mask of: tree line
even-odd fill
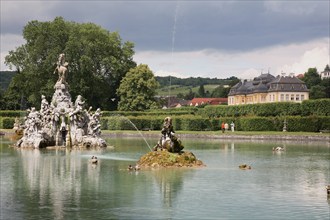
[[[227,85],[231,83],[233,79],[234,80],[237,79],[237,78],[233,76],[225,79],[212,78],[204,77],[206,78],[200,77],[178,78],[179,77],[171,76],[167,76],[163,77],[159,76],[156,76],[156,80],[159,82],[160,86],[160,88],[169,86],[169,84],[183,86],[190,86],[194,87],[204,85],[212,84],[223,85]]]

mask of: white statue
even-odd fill
[[[65,62],[65,54],[63,53],[61,54],[60,54],[57,62],[57,66],[54,72],[54,74],[55,74],[57,70],[59,78],[58,81],[65,83],[66,81],[66,76],[67,72],[68,62]]]

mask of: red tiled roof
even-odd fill
[[[189,105],[191,105],[195,106],[196,104],[199,105],[207,104],[214,105],[219,105],[224,103],[228,103],[228,98],[195,98],[190,101]]]
[[[298,74],[296,77],[300,79],[304,77],[304,74]]]

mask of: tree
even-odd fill
[[[307,72],[305,73],[303,78],[302,79],[306,84],[307,88],[311,89],[312,86],[317,85],[321,82],[321,78],[319,74],[318,73],[316,68],[309,68]]]
[[[154,98],[155,94],[156,94],[156,90],[159,86],[159,84],[156,80],[153,73],[146,64],[141,64],[136,67],[131,69],[122,80],[118,89],[117,90],[117,94],[120,98],[118,106],[119,110],[128,111],[140,111],[152,108],[156,108],[157,104]]]
[[[325,93],[326,88],[323,86],[319,85],[315,85],[311,87],[310,92],[310,99],[318,99],[325,98],[326,96],[326,91]]]
[[[211,97],[220,97],[224,98],[228,97],[228,94],[230,90],[230,87],[226,87],[226,88],[223,86],[220,86],[216,87],[213,91],[211,95]]]
[[[322,81],[320,85],[324,87],[325,88],[324,90],[325,94],[324,98],[330,98],[330,78],[325,78],[323,79],[322,80]]]
[[[237,77],[233,76],[229,78],[226,79],[229,80],[230,80],[229,86],[231,87],[235,85],[240,81]]]
[[[323,86],[319,86],[322,81],[320,76],[316,68],[309,68],[307,72],[305,73],[303,78],[302,79],[306,84],[307,87],[310,91],[310,99],[324,98],[322,97],[325,96],[325,91],[324,93],[325,88]]]
[[[185,95],[184,99],[185,98],[187,100],[191,100],[196,97],[196,94],[191,90],[193,89],[189,88],[189,93]]]
[[[201,97],[205,97],[205,90],[204,85],[200,85],[199,89],[198,90],[198,95]]]
[[[54,91],[53,87],[57,79],[57,75],[53,74],[59,53],[65,53],[66,59],[69,63],[68,76],[67,80],[70,86],[70,92],[73,98],[80,94],[87,100],[88,104],[97,107],[110,110],[116,108],[118,97],[117,99],[116,91],[121,80],[130,68],[137,66],[133,60],[133,43],[129,42],[122,43],[118,32],[110,32],[92,23],[81,23],[69,22],[60,17],[56,17],[53,21],[47,22],[31,21],[24,27],[23,34],[26,43],[15,50],[10,51],[8,56],[5,59],[6,64],[11,68],[15,67],[18,73],[14,77],[7,91],[4,95],[7,100],[16,101],[12,107],[20,104],[19,102],[22,98],[27,100],[28,107],[40,105],[41,95],[45,95],[49,101]]]

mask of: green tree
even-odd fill
[[[230,87],[226,87],[226,88],[223,86],[220,86],[216,87],[213,91],[211,95],[211,97],[215,97],[213,98],[217,97],[226,98],[228,97],[229,90],[230,92]]]
[[[324,91],[325,93],[324,99],[325,98],[330,98],[330,78],[323,78],[320,85],[325,87]],[[325,72],[329,72],[330,70],[330,68],[328,64],[327,64],[324,70]]]
[[[235,85],[240,81],[237,77],[233,76],[229,78],[226,79],[229,80],[230,80],[229,85],[231,87]]]
[[[200,85],[199,90],[198,88],[198,93],[199,97],[205,97],[206,93],[205,95],[205,90],[204,85]]]
[[[325,94],[324,89],[325,91],[325,87],[321,86],[320,85],[320,84],[322,81],[320,76],[316,68],[309,68],[307,72],[305,73],[303,78],[302,79],[306,84],[307,87],[310,91],[310,99],[324,98]]]
[[[311,87],[310,92],[310,99],[318,99],[325,98],[326,96],[326,88],[323,86],[319,85],[315,85]]]
[[[183,97],[187,100],[191,100],[196,97],[196,94],[191,90],[193,89],[189,88],[189,93],[188,93]]]
[[[324,90],[325,94],[324,98],[330,98],[330,78],[325,78],[324,80],[323,78],[320,85],[324,87],[325,88]]]
[[[120,86],[117,90],[117,94],[120,98],[118,106],[119,110],[128,111],[140,111],[157,107],[157,104],[154,98],[156,93],[156,89],[159,87],[159,83],[156,80],[153,73],[146,64],[141,64],[136,67],[131,69],[122,80]]]
[[[311,87],[317,85],[321,83],[321,78],[316,68],[309,68],[307,72],[305,73],[303,78],[302,79],[306,84],[307,88],[311,89]]]
[[[134,46],[132,42],[122,42],[118,32],[110,32],[92,23],[81,23],[69,22],[60,17],[56,17],[53,21],[47,22],[31,21],[24,27],[23,34],[26,43],[15,50],[10,51],[8,56],[5,59],[6,64],[11,68],[15,67],[18,73],[14,77],[8,89],[4,95],[6,101],[10,100],[17,103],[11,103],[10,109],[19,105],[22,98],[27,100],[27,106],[38,106],[40,103],[41,95],[44,94],[49,101],[54,91],[53,87],[57,79],[57,75],[53,74],[59,53],[65,53],[66,59],[69,63],[68,76],[67,80],[70,86],[70,92],[74,99],[79,93],[87,100],[88,104],[96,107],[100,107],[106,110],[115,109],[117,104],[117,99],[116,91],[119,86],[121,80],[130,68],[137,66],[133,60]]]

